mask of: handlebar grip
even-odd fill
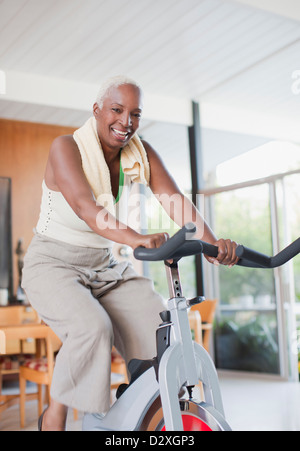
[[[286,263],[300,253],[300,237],[276,255],[272,257],[267,256],[244,246],[238,246],[236,252],[237,256],[245,260],[257,265],[262,268],[275,268],[281,266]]]
[[[218,255],[218,247],[208,243],[204,242],[202,242],[203,252],[203,254],[207,255],[207,256],[216,258]]]
[[[154,261],[163,260],[167,259],[164,256],[173,254],[179,248],[188,240],[191,239],[196,232],[196,226],[192,223],[188,223],[181,229],[171,238],[167,241],[159,248],[150,248],[139,247],[134,250],[134,257],[139,260]]]
[[[296,256],[300,253],[300,238],[296,240],[284,249],[278,254],[275,256],[271,258],[272,263],[272,267],[277,267],[282,265]]]
[[[174,254],[169,257],[171,259],[176,259],[188,256],[200,254],[204,254],[210,257],[216,258],[218,255],[218,247],[206,242],[198,240],[192,240],[183,244]],[[266,267],[254,261],[248,260],[243,257],[238,261],[237,265],[240,266],[252,268],[259,268]]]
[[[271,257],[268,256],[248,248],[242,245],[239,245],[236,250],[236,255],[240,258],[247,260],[256,264],[262,267],[263,268],[270,268],[271,266]]]

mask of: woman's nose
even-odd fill
[[[126,127],[130,127],[132,124],[132,119],[130,113],[124,112],[121,119],[122,123],[123,126]]]

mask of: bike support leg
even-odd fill
[[[224,417],[224,411],[221,393],[220,388],[219,381],[216,369],[212,360],[210,356],[204,348],[197,343],[194,343],[194,347],[198,368],[199,380],[203,383],[205,396],[205,401],[214,406]]]
[[[169,347],[165,352],[160,363],[159,374],[159,382],[161,401],[162,402],[165,425],[167,431],[183,431],[183,427],[179,402],[178,395],[180,381],[178,381],[178,366],[182,356],[181,344],[175,344]]]
[[[165,352],[160,362],[159,375],[159,383],[161,400],[162,402],[165,425],[167,431],[183,431],[183,427],[179,402],[178,396],[178,392],[181,386],[186,382],[184,373],[180,370],[183,364],[182,347],[178,343],[169,347]],[[198,369],[199,381],[203,382],[205,392],[206,402],[213,406],[224,417],[224,410],[217,373],[210,356],[200,345],[194,342],[194,347]]]

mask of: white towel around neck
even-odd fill
[[[111,214],[115,214],[114,200],[112,192],[110,172],[104,156],[103,150],[98,136],[96,119],[92,116],[82,127],[75,131],[73,137],[78,146],[81,155],[83,170],[93,192],[98,205],[105,207]],[[121,161],[123,172],[131,178],[132,182],[144,184],[148,187],[150,179],[150,167],[145,149],[139,137],[136,133],[122,150],[121,155]]]

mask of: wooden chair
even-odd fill
[[[23,354],[26,349],[26,341],[32,341],[29,358],[22,357],[23,361],[20,366],[13,370],[5,370],[2,372],[0,367],[0,412],[19,402],[20,406],[20,417],[21,429],[25,424],[25,404],[26,400],[38,399],[38,414],[41,415],[43,408],[43,386],[46,386],[47,390],[46,402],[50,399],[50,389],[54,363],[54,352],[58,350],[61,345],[60,341],[49,327],[41,323],[37,314],[31,307],[19,306],[8,306],[0,309],[0,325],[2,341],[2,354],[18,353]],[[19,374],[19,395],[11,395],[1,396],[2,378],[2,374]],[[37,393],[26,394],[26,381],[30,381],[37,384],[38,388]],[[74,419],[77,419],[77,412],[74,410]]]
[[[20,417],[21,427],[24,427],[25,423],[25,403],[26,399],[39,399],[39,413],[42,409],[42,395],[41,384],[50,385],[52,376],[54,359],[53,354],[53,346],[52,341],[54,333],[47,326],[40,324],[23,324],[18,326],[7,326],[1,327],[0,333],[1,347],[1,352],[6,353],[6,342],[16,340],[22,340],[33,339],[37,341],[38,345],[38,356],[40,352],[40,341],[45,339],[47,346],[47,357],[49,361],[45,378],[38,375],[39,372],[26,367],[20,366],[19,371],[20,391],[20,395],[14,395],[14,396],[20,404]],[[38,384],[38,391],[36,394],[26,395],[26,380],[30,380]]]
[[[46,348],[47,352],[45,357],[43,358],[39,348],[38,353],[41,355],[37,359],[29,360],[25,365],[20,367],[19,379],[20,383],[20,420],[21,428],[24,428],[25,424],[25,397],[26,381],[30,381],[34,383],[38,384],[38,415],[40,416],[43,411],[43,400],[42,387],[46,385],[47,391],[47,399],[50,400],[50,391],[54,365],[54,350],[53,343],[57,342],[58,339],[50,328],[45,325],[44,326],[48,331],[45,337],[43,337],[46,342]],[[125,362],[114,347],[112,353],[111,372],[122,375],[123,379],[115,383],[111,382],[111,389],[117,389],[121,383],[127,383],[127,370]],[[74,421],[78,420],[78,411],[73,408]]]
[[[36,358],[27,360],[24,365],[20,366],[19,373],[20,397],[20,424],[23,429],[25,425],[25,418],[26,382],[29,381],[37,384],[38,388],[37,396],[38,402],[38,417],[42,414],[44,407],[43,387],[46,386],[46,394],[45,401],[48,405],[50,401],[50,392],[55,360],[55,352],[58,351],[61,346],[61,342],[52,330],[51,328],[44,323],[41,324],[45,329],[45,337],[39,337],[37,344],[37,353]],[[73,415],[74,421],[78,421],[78,411],[73,408]]]
[[[50,400],[50,391],[54,365],[54,349],[53,344],[56,340],[56,337],[53,331],[45,325],[41,325],[42,328],[37,339],[37,358],[29,360],[19,367],[20,403],[20,424],[21,428],[25,428],[25,413],[26,391],[26,382],[29,381],[37,384],[38,388],[37,396],[38,398],[38,417],[42,414],[44,406],[43,391],[43,386],[46,386],[47,394],[46,400]],[[42,339],[45,343],[46,355],[43,357],[42,349]]]
[[[5,326],[15,326],[27,323],[40,323],[40,320],[36,311],[29,306],[19,305],[13,305],[15,306],[0,307],[0,327]],[[31,353],[35,354],[35,348],[34,344],[28,346],[25,341],[16,339],[17,340],[11,340],[7,343],[6,352],[7,355],[20,354],[25,353],[29,354]]]
[[[6,354],[8,342],[15,342],[20,341],[20,336],[23,341],[30,338],[36,340],[36,354],[22,365],[18,369],[19,375],[20,395],[8,395],[11,401],[2,399],[0,390],[0,413],[1,411],[1,401],[7,401],[6,408],[20,401],[20,417],[21,429],[25,426],[25,400],[38,399],[38,415],[40,416],[43,410],[43,398],[42,387],[46,386],[47,393],[46,400],[49,401],[50,397],[50,390],[54,364],[54,353],[61,347],[61,342],[51,329],[45,323],[26,324],[19,327],[24,321],[24,307],[17,306],[17,308],[11,307],[1,310],[0,335],[0,354]],[[120,384],[128,382],[126,363],[114,347],[112,353],[111,372],[122,375],[124,379],[111,383],[111,389],[117,389]],[[38,392],[34,394],[26,395],[26,381],[30,381],[38,385]],[[78,420],[78,414],[77,410],[73,409],[74,415],[74,420]],[[0,388],[1,386],[1,370],[0,372]],[[33,321],[32,315],[29,319]],[[2,325],[7,323],[11,325]]]
[[[199,311],[195,310],[190,310],[188,314],[188,317],[191,331],[193,332],[193,338],[197,343],[201,345],[203,344],[202,333],[202,320]]]
[[[191,308],[191,312],[198,311],[201,317],[201,324],[203,340],[203,346],[207,352],[210,352],[210,343],[211,333],[213,329],[213,323],[215,315],[217,304],[218,300],[208,300],[196,305]]]
[[[191,330],[194,332],[194,340],[205,348],[209,353],[210,335],[213,328],[213,323],[217,302],[216,300],[210,301],[208,300],[203,302],[192,307],[189,313],[189,321]],[[199,391],[199,395],[202,401],[205,401],[204,391],[202,383],[198,383],[197,387]]]
[[[16,306],[0,307],[0,327],[18,326],[27,322],[38,323],[39,319],[37,313],[30,307],[19,305]],[[25,352],[28,353],[35,353],[35,346],[34,342],[30,343],[19,339],[19,336],[6,342],[6,336],[4,331],[0,331],[0,355],[6,356],[4,358],[10,362],[10,359],[17,355],[20,355]],[[2,383],[3,375],[14,375],[19,373],[19,368],[17,363],[14,368],[6,369],[6,364],[2,365],[0,361],[0,413],[19,402],[19,395],[2,395]],[[34,394],[27,395],[27,400],[35,399],[36,395]]]
[[[23,306],[10,306],[8,307],[1,307],[0,312],[0,326],[15,325],[21,324],[22,322],[24,309]]]

